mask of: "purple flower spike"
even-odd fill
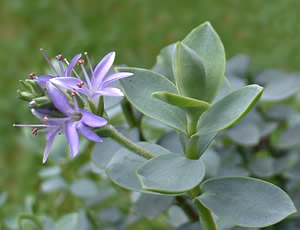
[[[78,64],[81,66],[85,79],[85,81],[72,77],[73,78],[67,77],[53,78],[49,80],[55,85],[64,89],[70,89],[68,90],[76,89],[80,93],[85,95],[92,100],[96,100],[97,96],[124,96],[120,89],[113,87],[107,87],[107,85],[111,83],[120,79],[128,77],[134,74],[127,72],[114,73],[107,76],[108,73],[111,68],[114,61],[115,56],[115,52],[111,52],[104,57],[98,64],[94,71],[92,67],[89,59],[87,53],[85,53],[89,66],[91,74],[91,77],[89,77],[85,69],[83,60],[78,60]]]

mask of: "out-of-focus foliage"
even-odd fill
[[[16,98],[16,89],[20,87],[18,80],[27,78],[29,72],[42,73],[47,65],[39,51],[42,46],[51,58],[60,53],[70,59],[76,53],[88,51],[93,64],[111,50],[117,51],[117,63],[124,63],[130,66],[151,67],[161,47],[182,39],[190,30],[204,21],[209,20],[218,32],[226,49],[227,59],[238,53],[247,53],[251,58],[250,72],[254,73],[250,78],[248,67],[241,71],[231,67],[234,73],[229,78],[234,87],[238,88],[244,84],[253,82],[265,85],[272,97],[272,85],[268,83],[272,77],[281,79],[290,75],[279,71],[266,71],[256,74],[257,70],[267,67],[275,67],[294,72],[299,70],[300,56],[296,54],[300,51],[299,40],[300,32],[298,11],[300,2],[296,0],[289,0],[277,2],[256,0],[243,2],[234,0],[218,1],[190,0],[185,2],[168,0],[164,1],[131,0],[125,1],[109,0],[71,1],[3,0],[0,9],[0,65],[1,69],[0,88],[0,128],[1,132],[0,145],[0,222],[16,213],[33,211],[37,214],[46,213],[56,220],[57,229],[62,228],[64,220],[83,218],[88,214],[83,210],[88,206],[87,201],[97,189],[102,193],[98,198],[108,209],[99,214],[99,218],[108,219],[105,215],[110,212],[111,223],[124,221],[129,205],[129,194],[118,188],[116,194],[107,181],[97,174],[91,173],[89,164],[84,168],[82,162],[89,162],[91,157],[88,153],[70,161],[64,158],[66,149],[57,143],[56,156],[46,165],[41,165],[41,155],[43,151],[43,137],[33,137],[29,130],[12,129],[12,123],[29,123],[36,122],[26,110],[26,105]],[[299,108],[298,95],[281,102],[262,101],[257,110],[247,117],[239,124],[220,136],[219,142],[211,150],[216,154],[210,154],[215,160],[206,160],[215,163],[208,169],[211,176],[222,175],[250,175],[264,178],[286,187],[296,204],[299,203],[299,185],[296,181],[299,174],[298,155],[299,116],[297,112]],[[156,124],[154,132],[144,129],[144,136],[152,142],[169,129]],[[166,216],[162,216],[154,222],[146,221],[149,229],[163,228],[166,224]],[[183,225],[184,220],[172,205],[169,216]],[[90,188],[88,195],[76,189],[81,187],[81,183]],[[259,152],[252,158],[248,159],[253,149]],[[228,162],[218,170],[216,166],[219,162]],[[151,121],[144,120],[143,125],[150,127]],[[167,137],[159,141],[164,143],[171,142]],[[64,219],[58,220],[62,213],[68,214]],[[232,150],[229,143],[235,143],[237,147]],[[59,167],[51,168],[53,163],[59,163]],[[15,221],[8,219],[8,225],[13,225]],[[50,227],[53,223],[45,218]],[[120,117],[116,116],[116,122],[120,122]],[[118,206],[118,211],[110,208]],[[278,174],[284,171],[284,177]],[[287,178],[295,182],[286,182]],[[234,153],[241,152],[241,156]],[[92,181],[85,180],[92,177]]]

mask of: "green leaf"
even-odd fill
[[[174,83],[175,83],[172,66],[172,58],[175,47],[175,44],[171,44],[161,50],[159,55],[157,57],[156,64],[154,68],[153,67],[153,71],[158,72],[167,78]],[[159,69],[159,71],[156,70]]]
[[[204,177],[205,173],[205,168],[204,164],[202,160],[191,160],[179,155],[173,153],[159,156],[149,160],[137,168],[136,173],[142,185],[143,189],[154,191],[162,193],[181,193],[190,190],[200,184]]]
[[[250,59],[249,56],[243,54],[240,54],[233,56],[231,59],[227,61],[226,70],[226,74],[227,76],[232,75],[238,76],[239,77],[244,78],[249,68]]]
[[[291,96],[300,91],[300,80],[299,75],[291,75],[286,77],[285,77],[271,82],[265,86],[265,91],[263,95],[262,96],[262,100],[267,101],[280,101],[286,99]]]
[[[239,90],[235,91],[222,99],[215,104],[210,107],[205,113],[203,113],[198,122],[198,131],[195,135],[206,135],[212,133],[218,132],[227,128],[231,126],[237,122],[245,116],[253,106],[259,98],[263,92],[263,88],[257,85],[249,85]]]
[[[217,178],[208,180],[201,185],[202,194],[197,199],[206,207],[218,216],[228,220],[236,225],[244,227],[265,227],[276,223],[282,220],[288,216],[296,212],[296,209],[292,201],[284,191],[272,184],[256,179],[244,177],[225,177],[221,178]]]
[[[286,130],[283,133],[280,137],[278,145],[278,148],[282,149],[286,149],[291,148],[300,144],[300,124],[297,125],[292,127],[290,127]]]
[[[55,225],[55,226],[54,230],[63,230],[61,229],[68,230],[74,230],[78,229],[78,226],[80,217],[79,213],[73,213],[64,216],[58,220],[58,221]]]
[[[108,164],[106,168],[106,172],[112,181],[118,185],[127,189],[139,192],[146,193],[154,193],[143,189],[140,183],[138,178],[135,173],[135,170],[142,164],[148,160],[124,148],[122,148],[117,151]],[[158,145],[143,142],[138,143],[138,145],[148,150],[153,154],[157,156],[164,154],[170,154],[170,152],[164,148]]]
[[[96,184],[93,180],[87,179],[81,178],[83,179],[78,179],[73,182],[70,188],[72,193],[77,196],[83,198],[85,198],[96,197],[100,192]]]
[[[231,139],[236,143],[245,146],[252,146],[258,144],[258,143],[260,139],[260,131],[256,124],[253,122],[242,122],[240,123],[228,130],[228,134]]]
[[[173,71],[175,76],[177,89],[180,94],[185,96],[204,101],[209,101],[206,95],[207,94],[206,81],[206,75],[204,66],[199,56],[191,49],[182,43],[176,43],[176,48],[174,53],[173,62]]]
[[[231,84],[228,79],[227,77],[224,77],[222,84],[217,96],[216,97],[212,103],[213,104],[214,104],[229,94],[232,93],[232,88]]]
[[[196,52],[199,56],[204,65],[205,70],[206,74],[206,94],[209,104],[216,97],[220,88],[224,77],[226,61],[224,48],[222,43],[219,37],[208,21],[191,31],[182,42],[187,46]]]
[[[116,70],[120,72],[123,71],[130,72],[134,74],[132,77],[121,80],[121,84],[127,98],[136,108],[144,114],[183,133],[186,133],[186,118],[184,112],[174,106],[168,104],[152,96],[152,92],[162,91],[166,91],[177,94],[177,90],[174,84],[164,77],[154,72],[148,70],[135,68],[127,68],[116,68]]]
[[[141,195],[135,204],[135,211],[136,211],[149,218],[153,218],[153,217],[157,216],[166,210],[172,203],[174,199],[174,197],[150,194],[141,194]]]

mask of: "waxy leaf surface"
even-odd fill
[[[131,77],[120,81],[125,94],[127,98],[139,111],[148,116],[181,132],[186,133],[186,118],[184,112],[174,106],[168,104],[152,96],[152,93],[159,91],[165,91],[177,94],[177,90],[174,84],[163,76],[151,71],[143,69],[133,68],[122,68],[117,68],[117,71],[123,71],[130,72],[135,75]]]
[[[249,85],[228,95],[209,108],[200,118],[198,122],[198,131],[195,135],[204,135],[221,131],[231,126],[237,122],[247,114],[261,95],[263,91],[263,88],[257,85]]]
[[[208,180],[201,185],[201,189],[203,192],[197,199],[205,206],[218,216],[228,220],[236,225],[246,227],[265,227],[276,223],[297,211],[292,201],[286,193],[278,187],[270,183],[265,182],[261,180],[245,177],[222,177]]]
[[[202,160],[191,160],[179,155],[175,154],[166,154],[154,158],[144,163],[144,164],[137,168],[136,173],[142,185],[143,189],[145,189],[162,193],[181,193],[189,190],[197,186],[203,180],[205,173],[205,168],[204,164]]]

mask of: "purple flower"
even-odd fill
[[[88,139],[92,141],[98,142],[102,142],[102,139],[95,133],[90,128],[106,126],[107,122],[104,118],[98,116],[88,111],[83,109],[79,109],[77,104],[76,97],[73,97],[75,106],[75,108],[73,108],[63,93],[59,90],[52,84],[48,81],[46,84],[49,96],[56,108],[66,116],[62,118],[51,117],[52,111],[47,109],[45,110],[39,110],[31,109],[32,113],[44,124],[36,125],[17,124],[13,126],[33,127],[33,135],[42,132],[46,132],[46,138],[47,142],[44,153],[43,159],[43,163],[45,163],[47,159],[50,152],[51,147],[57,134],[64,132],[71,151],[72,157],[74,157],[78,154],[79,148],[79,137],[78,132],[83,136]]]
[[[54,78],[50,80],[53,84],[59,87],[70,90],[74,89],[90,98],[90,99],[95,100],[99,95],[108,96],[124,96],[120,89],[113,87],[108,87],[107,85],[119,79],[125,78],[134,75],[128,72],[124,72],[114,73],[107,76],[108,73],[114,61],[115,57],[115,52],[111,52],[104,57],[98,64],[94,71],[92,67],[89,59],[87,53],[85,53],[89,66],[91,74],[91,79],[88,75],[86,70],[84,66],[84,61],[80,59],[78,63],[81,67],[85,78],[85,82],[79,78],[71,77],[66,77]],[[78,55],[74,56],[77,57]]]
[[[43,75],[36,77],[36,81],[43,87],[46,87],[46,84],[50,79],[58,77],[64,77],[71,76],[71,74],[74,68],[81,56],[81,54],[77,54],[68,64],[68,66],[65,71],[62,62],[63,58],[64,57],[60,54],[56,56],[57,61],[58,59],[59,67],[60,71],[57,71],[42,48],[40,50],[45,58],[49,65],[56,75],[55,76],[49,75]]]

